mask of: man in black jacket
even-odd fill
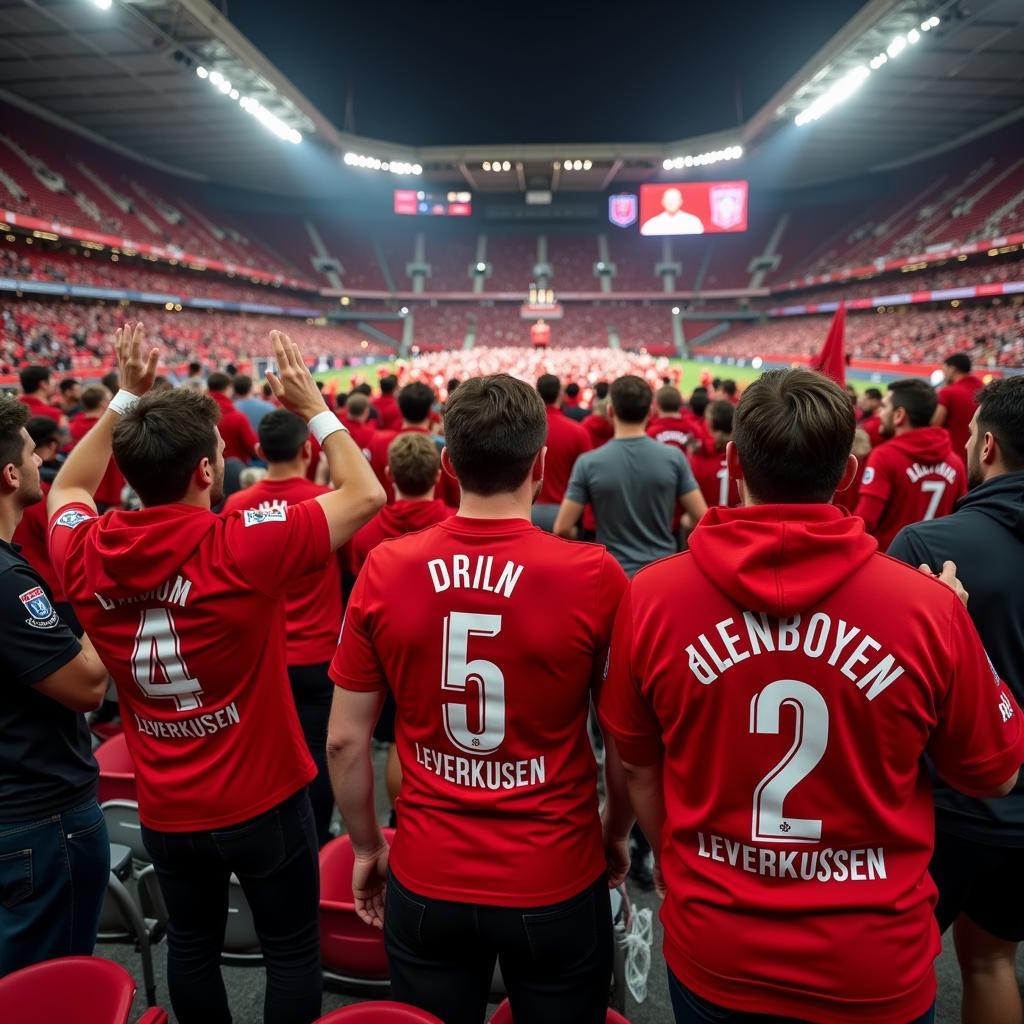
[[[888,553],[914,566],[924,564],[939,572],[945,560],[955,561],[959,578],[970,595],[968,609],[994,666],[1018,700],[1024,699],[1024,376],[1020,376],[995,381],[979,392],[979,406],[971,422],[967,453],[969,491],[950,516],[905,527],[895,538]],[[936,914],[942,931],[953,924],[955,944],[964,982],[963,1020],[965,1024],[1020,1023],[1024,1018],[1015,972],[1017,946],[1024,938],[1024,784],[1020,783],[1009,796],[996,800],[978,800],[960,794],[936,780],[936,845],[931,871],[940,893]]]

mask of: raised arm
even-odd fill
[[[159,360],[159,350],[153,347],[144,355],[144,327],[140,321],[133,326],[127,323],[116,331],[114,345],[121,388],[95,425],[73,449],[55,479],[47,499],[47,511],[50,516],[58,509],[70,503],[82,504],[96,511],[94,495],[102,480],[110,460],[112,432],[120,414],[151,388]]]
[[[283,406],[304,419],[322,447],[328,462],[331,479],[337,483],[336,490],[314,499],[322,506],[329,526],[331,550],[339,548],[385,504],[386,496],[366,458],[334,413],[330,412],[307,367],[297,346],[283,332],[271,331],[271,340],[278,367],[278,373],[267,372],[267,379],[275,395]]]

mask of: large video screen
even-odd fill
[[[472,212],[472,198],[470,192],[427,192],[420,190],[396,189],[394,193],[394,213],[399,215],[442,216],[470,216]]]
[[[643,184],[640,190],[640,234],[650,236],[683,235],[747,231],[747,213],[748,183],[744,181],[722,181],[718,182]]]

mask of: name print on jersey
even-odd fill
[[[508,560],[498,575],[496,581],[491,582],[494,571],[494,557],[481,555],[471,559],[468,555],[457,554],[452,556],[450,568],[444,559],[433,559],[426,563],[436,594],[451,589],[471,589],[494,593],[507,598],[511,597],[523,571],[524,566]]]

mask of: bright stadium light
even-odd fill
[[[689,155],[666,159],[663,163],[663,167],[667,170],[709,165],[724,161],[736,160],[743,156],[743,148],[739,145],[734,145],[722,149],[709,151],[695,155]]]
[[[802,126],[817,120],[831,110],[835,106],[847,99],[860,88],[871,72],[868,66],[860,65],[848,72],[815,100],[810,106],[795,117],[794,121],[797,126]]]
[[[112,5],[112,0],[92,0],[93,4],[98,8],[102,10],[109,10]]]
[[[196,71],[197,76],[201,79],[206,79],[209,77],[209,73],[207,69],[203,66],[197,66]]]
[[[916,44],[920,40],[921,36],[917,29],[911,29],[907,34],[907,41],[911,44]]]
[[[588,159],[583,161],[583,169],[589,171],[593,165],[591,160]]]
[[[674,165],[674,160],[667,158],[663,160],[663,169],[667,170],[671,170]]]
[[[507,160],[502,162],[502,170],[506,172],[511,170],[511,162]]]
[[[680,313],[680,307],[676,306],[674,306],[671,311],[673,316],[678,316]]]
[[[484,161],[482,164],[482,169],[486,172],[490,172],[491,168],[491,164],[490,161]]]
[[[898,34],[890,43],[886,49],[886,52],[891,59],[895,59],[906,48],[907,44],[906,37]]]

